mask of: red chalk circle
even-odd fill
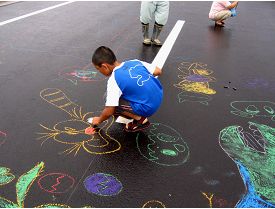
[[[43,190],[49,193],[65,193],[74,186],[75,180],[74,178],[66,174],[60,173],[50,173],[41,177],[37,182],[39,187]]]

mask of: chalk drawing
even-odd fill
[[[40,162],[33,168],[19,177],[16,184],[16,203],[9,200],[3,197],[0,197],[0,208],[23,208],[25,199],[31,187],[38,176],[40,176],[43,171],[44,167],[44,162]],[[61,204],[49,203],[51,204],[46,204],[35,207],[44,208],[64,208],[62,207],[68,208],[69,206]]]
[[[56,123],[53,128],[49,128],[41,124],[39,125],[47,131],[47,132],[37,134],[43,135],[37,139],[39,140],[43,140],[41,146],[46,140],[51,139],[55,142],[70,146],[70,148],[61,153],[69,154],[74,152],[74,156],[77,155],[81,148],[90,154],[105,154],[112,153],[117,151],[121,149],[121,144],[115,139],[111,137],[108,133],[109,128],[111,127],[114,122],[114,116],[103,122],[103,126],[99,129],[96,129],[96,133],[92,135],[85,133],[85,128],[92,127],[90,123],[86,122],[87,119],[96,115],[97,114],[92,112],[82,113],[82,107],[71,101],[61,90],[53,88],[49,88],[41,91],[40,94],[41,98],[48,103],[69,114],[72,119]]]
[[[241,78],[240,82],[240,86],[241,86],[246,89],[257,90],[262,90],[266,91],[273,92],[275,91],[275,79],[272,79],[272,81],[269,77],[268,79],[258,76],[257,77],[253,76],[245,76],[247,77]]]
[[[168,126],[158,123],[152,123],[150,127],[147,132],[148,136],[145,136],[139,133],[136,138],[137,147],[141,155],[153,162],[160,165],[167,166],[176,166],[184,164],[189,158],[189,149],[187,144],[178,132],[172,128]]]
[[[207,199],[209,203],[209,207],[212,208],[213,207],[213,203],[212,199],[214,195],[215,194],[210,193],[208,194],[204,192],[201,192],[203,196]]]
[[[107,79],[107,77],[102,75],[101,73],[92,66],[92,64],[89,64],[83,67],[71,67],[67,68],[62,71],[58,73],[58,77],[69,81],[73,84],[76,85],[78,85],[78,83],[88,83],[98,81],[102,81],[106,79]]]
[[[214,77],[210,76],[213,72],[208,69],[206,64],[199,63],[197,62],[193,63],[187,62],[182,62],[178,68],[181,73],[183,73],[177,76],[181,79],[182,79],[178,84],[174,84],[174,86],[181,89],[182,90],[190,92],[207,94],[209,95],[216,94],[215,90],[209,87],[209,82],[214,82],[216,79]]]
[[[65,193],[74,186],[75,180],[74,178],[66,174],[60,173],[50,173],[41,177],[37,182],[40,188],[45,191],[49,193]]]
[[[184,91],[178,94],[178,99],[179,103],[188,102],[196,102],[200,103],[204,105],[208,105],[209,103],[212,99],[210,96],[204,94],[200,94],[200,97],[197,93],[197,95],[194,95],[194,93]]]
[[[244,128],[236,125],[227,127],[220,132],[219,139],[220,146],[226,153],[236,164],[243,179],[246,190],[245,196],[237,203],[236,207],[275,207],[275,180],[274,176],[275,164],[275,128],[265,125],[252,122],[249,122],[250,135],[244,133]]]
[[[7,134],[4,132],[0,131],[0,146],[4,144],[6,142],[7,138]]]
[[[4,198],[0,197],[0,207],[4,207],[8,208],[15,207],[24,207],[24,201],[29,190],[35,179],[39,176],[42,171],[44,167],[44,163],[42,162],[38,164],[33,168],[29,171],[20,176],[16,184],[16,189],[17,203],[15,203],[11,201]]]
[[[5,167],[0,167],[0,186],[10,183],[15,177],[11,172],[10,174],[10,169]]]
[[[88,192],[101,196],[113,196],[118,194],[122,191],[122,187],[123,188],[121,183],[117,178],[110,174],[102,173],[96,173],[96,174],[89,176],[85,179],[84,184],[84,185]]]
[[[178,71],[179,70],[181,74],[177,76],[182,80],[178,83],[173,85],[175,86],[174,87],[178,88],[183,91],[179,93],[178,96],[179,103],[188,102],[197,102],[204,105],[208,105],[210,100],[212,100],[212,98],[208,95],[212,95],[217,93],[214,89],[210,88],[210,82],[215,82],[216,80],[215,78],[210,75],[213,74],[213,71],[209,70],[206,64],[201,63],[197,62],[181,62],[178,67]]]
[[[147,201],[142,207],[143,208],[166,208],[166,206],[161,202],[157,200],[149,200],[151,201]]]
[[[70,208],[70,206],[62,204],[58,204],[52,203],[50,204],[46,204],[38,206],[35,207],[37,208]]]
[[[196,167],[191,171],[191,175],[196,175],[202,173],[204,170],[202,166],[198,166]]]
[[[208,185],[212,186],[216,186],[217,185],[221,183],[217,180],[213,179],[204,179],[204,182]]]
[[[269,118],[273,121],[275,121],[275,103],[267,101],[235,101],[230,104],[233,109],[232,111],[231,109],[231,113],[238,116],[247,118],[260,117]]]

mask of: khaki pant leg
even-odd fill
[[[231,11],[229,10],[224,10],[222,11],[221,11],[215,14],[214,20],[217,21],[221,21],[226,19],[230,17],[231,15]]]

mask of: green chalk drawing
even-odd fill
[[[172,156],[176,156],[177,154],[178,153],[173,150],[165,149],[164,149],[160,151],[162,154]]]
[[[12,173],[9,173],[10,169],[9,168],[1,167],[0,168],[0,186],[3,185],[10,183],[15,177]]]
[[[232,108],[231,113],[238,116],[243,117],[249,118],[258,117],[270,118],[273,121],[275,121],[275,103],[267,101],[235,101],[230,104]]]
[[[147,130],[146,135],[139,133],[136,138],[137,147],[141,155],[148,159],[150,161],[157,164],[165,166],[178,166],[183,164],[187,162],[189,158],[189,149],[187,144],[180,134],[174,129],[170,127],[163,124],[157,123],[152,123],[151,127]]]
[[[2,197],[0,197],[0,208],[18,208],[19,206],[18,205],[14,203],[9,200],[6,199]]]
[[[21,176],[19,178],[16,184],[17,204],[18,202],[19,207],[23,207],[24,205],[24,201],[28,191],[36,178],[37,178],[44,167],[44,163],[42,162],[41,162],[32,169],[25,174],[24,174]]]
[[[251,181],[255,189],[256,193],[262,197],[266,200],[274,204],[275,202],[275,180],[274,176],[275,166],[275,128],[265,125],[252,122],[249,122],[249,131],[244,131],[242,127],[238,126],[230,126],[224,129],[220,132],[219,141],[220,145],[225,152],[236,162],[238,162],[246,168],[249,175]]]
[[[15,203],[3,197],[0,197],[0,208],[23,208],[25,199],[33,183],[36,179],[42,172],[44,167],[44,162],[40,162],[33,168],[20,176],[16,184],[16,189],[17,203]],[[46,204],[38,206],[36,207],[45,208],[69,208],[69,206],[61,204],[49,203],[51,204]],[[10,177],[11,176],[13,176],[12,180],[15,179],[13,175],[9,173],[10,169],[4,167],[0,167],[0,180],[2,175],[3,176],[7,176],[8,173]],[[9,182],[10,182],[11,178],[8,178]],[[7,183],[7,181],[6,177],[6,181]]]

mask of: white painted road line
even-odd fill
[[[166,39],[164,43],[160,49],[158,53],[154,59],[152,63],[153,64],[162,69],[167,58],[178,36],[185,22],[186,21],[180,20],[178,20],[174,27]]]
[[[64,3],[63,3],[53,6],[40,10],[24,15],[14,18],[1,22],[0,21],[0,26],[2,26],[9,23],[14,22],[18,20],[26,18],[30,16],[36,15],[37,14],[42,13],[46,11],[51,10],[65,5],[75,2],[73,1],[69,1]]]

